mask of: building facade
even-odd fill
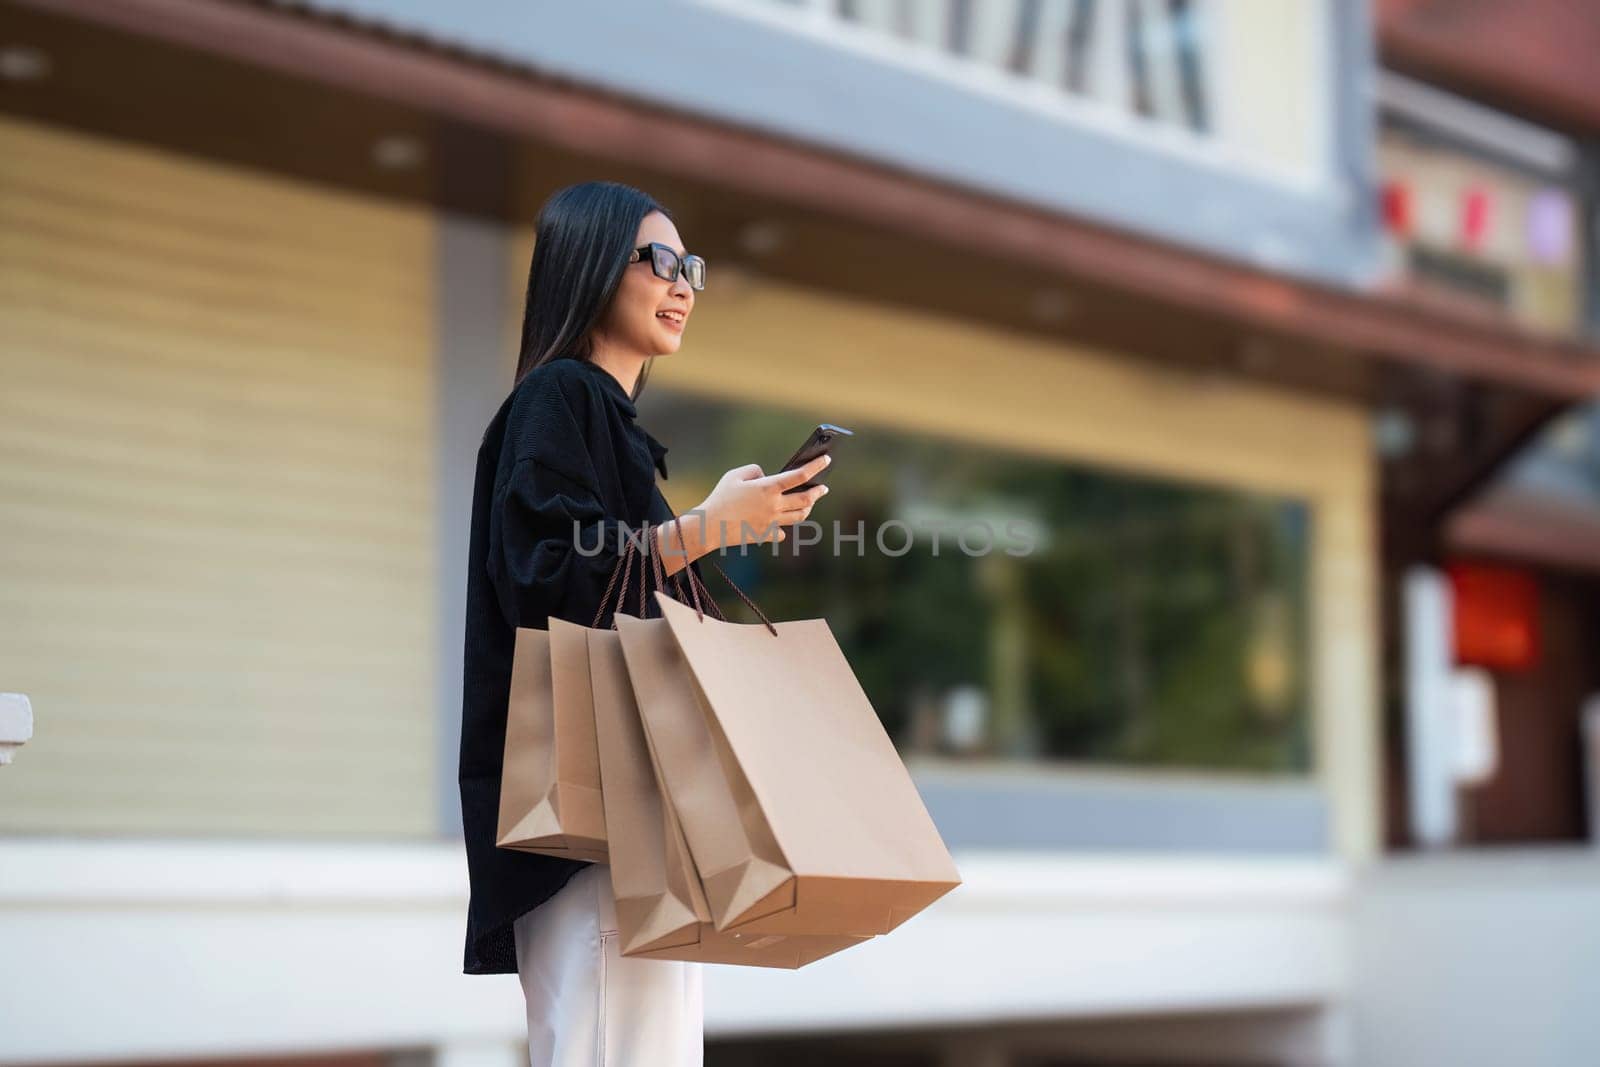
[[[831,620],[963,871],[962,889],[890,937],[791,974],[707,969],[710,1062],[897,1054],[952,1064],[1086,1060],[1348,1062],[1356,885],[1385,847],[1385,578],[1394,513],[1439,508],[1532,425],[1600,384],[1594,352],[1383,287],[1395,258],[1384,220],[1370,12],[1348,3],[789,3],[729,0],[513,7],[367,0],[303,4],[70,0],[0,4],[0,338],[2,688],[30,696],[36,734],[0,774],[0,979],[8,1063],[329,1058],[516,1064],[525,1030],[517,982],[458,973],[466,888],[455,787],[467,511],[477,439],[510,383],[534,214],[555,188],[599,176],[633,182],[664,200],[711,271],[683,351],[653,370],[640,417],[672,450],[666,496],[685,511],[732,465],[775,465],[817,420],[852,427],[822,520],[909,530],[906,552],[731,555],[727,567],[769,609]],[[973,520],[1021,519],[1041,534],[1025,560],[957,553],[953,531]],[[1373,428],[1471,421],[1478,451],[1413,450],[1392,466]]]

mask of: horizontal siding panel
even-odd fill
[[[39,192],[36,199],[23,201],[35,191],[0,177],[0,196],[9,197],[0,210],[9,242],[38,247],[46,263],[95,277],[132,280],[137,291],[167,290],[184,295],[202,294],[276,311],[285,308],[320,309],[335,317],[341,300],[369,314],[396,292],[422,299],[427,293],[426,279],[406,271],[404,261],[370,264],[365,249],[352,249],[350,236],[308,258],[308,250],[298,244],[262,245],[248,272],[237,272],[232,247],[250,239],[196,230],[192,222],[177,222],[186,228],[178,231],[145,215],[98,215],[84,210],[84,204],[57,201],[53,193]],[[139,274],[139,267],[152,264],[162,267],[161,279]]]
[[[82,306],[57,310],[9,293],[0,285],[0,299],[29,306],[0,326],[7,350],[22,355],[48,352],[50,361],[14,366],[17,383],[30,379],[42,386],[106,392],[135,387],[147,370],[168,371],[174,377],[205,370],[205,379],[178,378],[168,395],[207,405],[198,411],[269,414],[311,429],[334,407],[355,428],[376,436],[405,432],[421,398],[431,391],[427,382],[396,380],[384,367],[391,355],[387,348],[360,360],[319,359],[316,345],[337,343],[337,338],[318,339],[305,335],[280,338],[257,335],[228,336],[206,331],[195,322],[141,322],[122,312],[113,301],[97,301],[98,318],[116,327],[82,319]],[[153,343],[144,339],[177,332],[183,335]],[[359,392],[348,393],[353,383],[361,383]]]
[[[433,223],[427,212],[31,124],[0,121],[0,432],[0,687],[29,693],[37,713],[35,740],[0,780],[0,832],[431,836],[436,817]]]
[[[251,277],[231,283],[225,281],[228,265],[219,264],[200,267],[173,264],[158,257],[121,258],[110,252],[93,256],[60,246],[50,233],[29,234],[21,226],[11,225],[0,253],[19,244],[30,249],[30,275],[54,285],[73,283],[88,292],[103,290],[126,302],[184,314],[203,314],[214,308],[233,313],[247,322],[289,318],[301,329],[308,326],[337,331],[344,325],[373,326],[394,318],[392,310],[385,312],[383,287],[371,288],[380,279],[367,279],[364,289],[340,279]],[[418,300],[408,287],[393,287],[392,298]],[[361,265],[351,262],[346,271],[358,271]]]
[[[281,534],[254,528],[235,539],[235,548],[248,556],[254,566],[244,571],[230,558],[173,559],[185,546],[202,552],[214,542],[202,527],[173,525],[168,535],[159,526],[135,528],[128,523],[135,515],[125,515],[123,526],[94,517],[99,526],[70,525],[57,514],[50,516],[59,533],[29,531],[19,520],[27,516],[17,507],[18,522],[6,533],[7,542],[16,552],[32,551],[41,572],[13,576],[17,588],[42,574],[54,589],[61,585],[52,576],[70,570],[86,588],[104,590],[125,579],[143,583],[163,581],[162,588],[174,588],[181,583],[205,588],[221,582],[239,588],[267,581],[286,570],[299,573],[328,594],[360,595],[362,603],[389,603],[392,599],[372,585],[379,582],[409,585],[430,579],[430,567],[390,543],[368,547],[350,544],[328,547],[329,531],[311,531],[291,544],[283,544]],[[409,598],[392,603],[411,605]],[[108,544],[117,550],[107,556]]]
[[[188,589],[181,586],[152,595],[150,582],[137,587],[130,583],[100,591],[67,590],[46,600],[38,596],[20,605],[10,592],[0,603],[31,635],[17,640],[14,648],[82,647],[101,651],[97,666],[122,649],[149,657],[163,655],[162,648],[177,648],[171,659],[180,665],[200,654],[221,655],[230,647],[249,642],[248,667],[285,661],[308,669],[327,662],[359,675],[364,663],[372,676],[394,665],[393,656],[374,653],[362,660],[359,649],[377,638],[365,636],[351,642],[349,629],[379,629],[394,642],[413,641],[430,630],[430,621],[395,610],[403,604],[391,597],[351,598],[338,608],[339,594],[292,595],[253,583],[233,583]],[[82,620],[125,618],[139,627],[130,632],[106,626],[108,637],[91,637]],[[229,602],[229,614],[219,625],[218,612],[166,606],[180,600],[198,603],[222,598]],[[248,614],[278,625],[263,633],[236,624],[236,617]],[[23,662],[13,669],[23,682],[43,668]],[[286,616],[299,616],[298,624],[287,634],[279,621]],[[369,679],[374,685],[385,685],[381,676]],[[357,651],[342,651],[345,644],[353,644]],[[315,641],[320,647],[307,649]]]
[[[407,481],[413,471],[388,472],[383,468],[403,466],[410,447],[382,456],[375,473],[390,475],[353,482],[349,470],[318,470],[308,465],[337,455],[339,464],[349,463],[349,457],[338,452],[279,448],[284,465],[241,485],[235,475],[240,455],[250,453],[235,441],[227,453],[196,454],[193,449],[146,441],[120,450],[116,438],[75,437],[71,419],[61,420],[62,448],[51,449],[25,433],[53,420],[36,409],[35,418],[11,417],[0,406],[0,452],[11,458],[18,472],[5,477],[6,485],[24,496],[32,485],[36,499],[95,500],[128,496],[141,478],[158,477],[171,481],[173,500],[154,502],[154,508],[175,516],[184,508],[186,490],[194,496],[192,507],[214,512],[221,508],[242,507],[259,514],[240,517],[261,518],[299,500],[312,510],[309,515],[293,515],[290,520],[315,523],[317,527],[343,519],[359,530],[365,524],[379,530],[395,521],[415,521],[426,516],[427,485]],[[72,469],[88,469],[97,480],[63,489],[58,476]],[[289,467],[300,451],[306,467]],[[107,433],[104,425],[83,432]],[[137,500],[122,500],[138,510]]]
[[[239,168],[160,150],[85,137],[42,124],[6,120],[7,178],[62,195],[78,195],[108,217],[135,215],[160,218],[173,226],[197,226],[230,242],[266,247],[298,245],[312,254],[339,254],[351,240],[361,249],[408,251],[413,235],[393,228],[394,206],[341,190],[264,177]],[[231,195],[218,197],[221,188],[230,189]]]

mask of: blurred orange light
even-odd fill
[[[1539,662],[1538,596],[1537,581],[1529,572],[1510,567],[1455,561],[1445,566],[1452,586],[1454,605],[1455,656],[1457,663],[1504,671],[1527,671]]]

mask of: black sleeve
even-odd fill
[[[591,626],[628,535],[637,533],[620,518],[607,515],[596,488],[531,456],[516,463],[496,497],[489,521],[488,570],[504,616],[511,626],[545,628],[550,617]],[[629,580],[631,586],[639,581],[640,569],[636,558]],[[599,623],[608,625],[610,612]]]

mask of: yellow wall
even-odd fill
[[[0,831],[355,834],[431,834],[436,826],[432,224],[426,213],[58,130],[0,120],[0,571],[0,688],[28,693],[36,707],[36,736],[0,778]]]
[[[1055,343],[964,321],[908,312],[724,272],[711,268],[713,287],[700,294],[681,350],[651,367],[651,387],[791,408],[811,419],[875,424],[1072,461],[1195,482],[1292,496],[1307,501],[1312,513],[1313,708],[1316,773],[1328,786],[1340,851],[1361,856],[1377,847],[1376,594],[1373,488],[1366,415],[1360,408],[1238,382],[1207,381],[1100,351]],[[666,486],[670,500],[681,511],[693,508],[710,487]],[[513,242],[512,276],[525,278],[532,237],[524,231]]]

